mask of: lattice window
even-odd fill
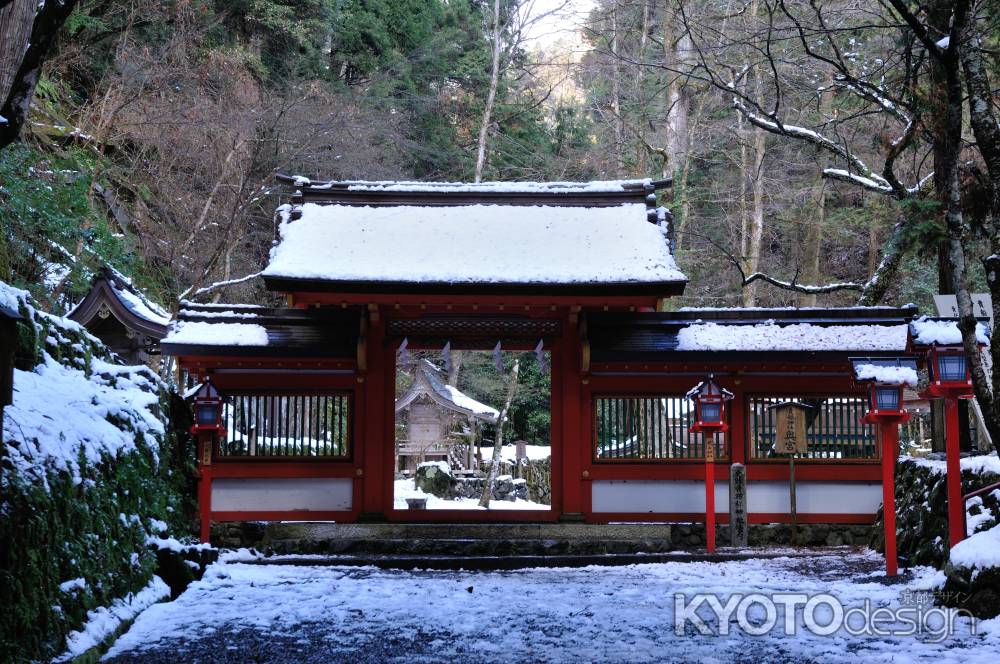
[[[776,456],[773,452],[776,432],[774,410],[768,407],[787,401],[798,401],[812,407],[806,415],[808,451],[798,458],[819,459],[872,460],[880,458],[874,429],[860,421],[867,409],[866,398],[853,396],[824,396],[807,398],[784,396],[770,397],[752,397],[748,399],[748,439],[751,459],[785,458]]]
[[[593,400],[594,461],[648,461],[701,459],[705,458],[705,442],[702,434],[687,432],[693,421],[693,403],[680,395],[651,395],[647,396],[601,396]],[[715,440],[716,459],[729,458],[725,435],[716,435]]]
[[[248,394],[231,396],[224,405],[224,420],[227,438],[219,443],[219,457],[287,458],[316,457],[344,459],[349,457],[352,422],[351,397],[346,394],[298,395],[263,395]]]

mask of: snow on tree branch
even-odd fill
[[[794,280],[788,281],[777,279],[761,272],[756,272],[743,278],[743,285],[746,286],[755,281],[760,280],[781,288],[807,294],[824,294],[846,290],[860,291],[864,289],[864,285],[851,282],[843,282],[820,285],[809,285],[796,283]]]

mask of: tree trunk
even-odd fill
[[[805,240],[804,268],[804,275],[807,283],[814,284],[820,283],[820,261],[822,242],[824,232],[826,203],[825,188],[825,179],[820,179],[816,186],[815,211],[815,218],[809,225]],[[802,294],[799,299],[799,306],[808,307],[815,307],[817,303],[817,296],[814,292],[810,294]]]
[[[37,7],[37,0],[17,0],[0,10],[0,100],[6,100],[21,62],[21,57],[24,53],[29,41]]]
[[[475,168],[474,181],[477,183],[481,181],[486,159],[486,151],[488,139],[488,134],[499,81],[501,48],[500,0],[494,0],[493,13],[493,43],[490,84],[479,133],[478,142],[477,159]]]
[[[0,117],[5,118],[0,123],[0,149],[17,140],[23,126],[27,119],[31,100],[41,73],[42,66],[52,47],[61,27],[76,5],[77,0],[64,0],[60,2],[48,2],[36,4],[37,9],[26,49],[22,42],[20,63],[16,68],[10,83],[7,94],[0,107]],[[2,41],[6,41],[7,35],[4,33]]]
[[[746,265],[745,270],[748,275],[758,271],[760,267],[760,256],[764,223],[764,193],[763,160],[765,155],[766,135],[762,129],[754,127],[753,158],[749,175],[752,179],[752,190],[753,196],[751,209],[749,217],[749,236],[747,242]],[[757,282],[748,285],[743,292],[743,307],[756,307],[756,294]]]
[[[503,431],[517,387],[519,371],[519,360],[515,360],[509,379],[505,403],[500,413],[497,424],[491,464],[486,476],[482,495],[478,506],[488,508],[490,503],[492,487],[497,475],[500,463],[503,443]]]
[[[614,142],[615,146],[616,174],[622,175],[622,162],[624,139],[623,135],[624,129],[621,113],[621,83],[620,60],[618,50],[617,4],[611,9],[612,39],[610,47],[613,61],[611,87],[611,100]]]

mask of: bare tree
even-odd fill
[[[501,461],[501,455],[503,444],[503,435],[504,429],[518,385],[520,359],[515,359],[511,372],[508,377],[506,399],[497,421],[494,444],[489,471],[485,478],[483,492],[478,504],[482,507],[488,508],[490,503],[493,485],[496,479]]]

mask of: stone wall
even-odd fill
[[[526,499],[534,502],[549,505],[551,504],[551,458],[547,457],[543,459],[529,460],[523,460],[519,462],[501,461],[498,476],[510,475],[515,479],[522,479],[526,481],[527,493]],[[484,464],[488,470],[489,463]]]
[[[861,546],[866,544],[871,536],[872,526],[866,525],[838,524],[803,524],[796,527],[796,546]],[[748,529],[748,547],[759,547],[791,545],[791,527],[787,524],[751,524]],[[705,528],[703,523],[673,524],[671,538],[673,546],[679,548],[705,546]],[[718,525],[716,529],[716,546],[728,546],[730,541],[729,525]]]

